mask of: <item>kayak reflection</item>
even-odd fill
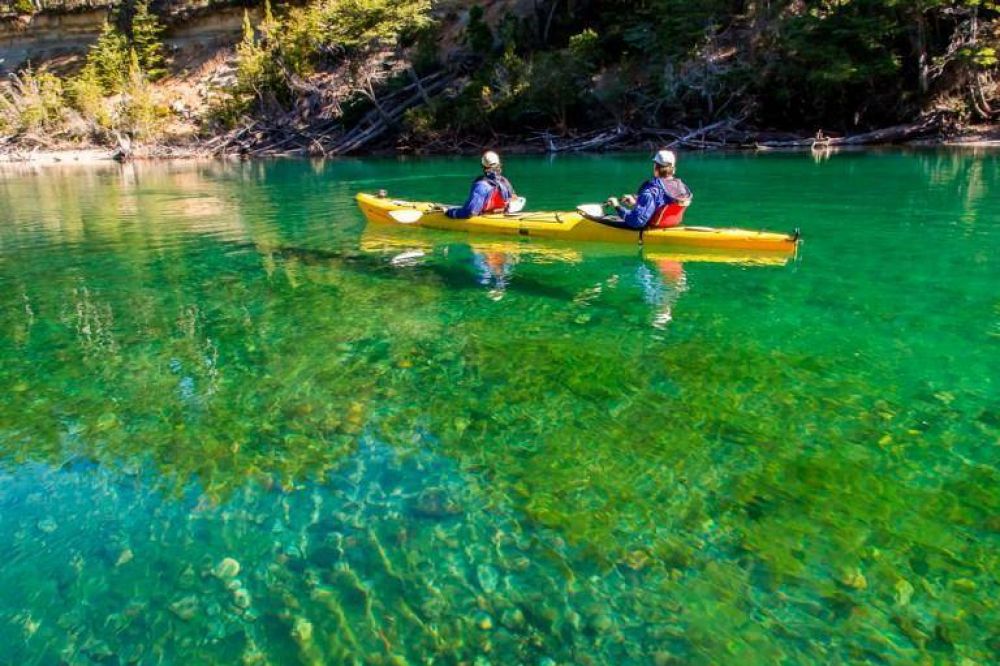
[[[685,263],[721,263],[748,266],[784,266],[792,259],[788,254],[739,251],[665,251],[650,247],[640,251],[617,245],[587,245],[585,255],[581,250],[558,243],[548,244],[540,240],[484,239],[470,243],[467,233],[437,234],[433,238],[412,229],[368,224],[362,234],[359,247],[363,252],[384,257],[388,264],[399,269],[433,265],[431,258],[469,253],[470,279],[486,290],[487,297],[494,301],[501,301],[514,283],[522,293],[525,287],[538,281],[537,276],[516,275],[522,266],[557,263],[576,265],[588,260],[610,260],[614,267],[603,280],[576,292],[563,293],[577,305],[587,307],[611,291],[624,290],[634,293],[652,310],[650,325],[663,329],[672,321],[675,303],[690,288]],[[552,284],[553,290],[545,290],[551,294],[559,293],[558,285]],[[529,289],[527,293],[538,295],[538,289]]]
[[[673,320],[672,310],[675,303],[683,292],[687,291],[687,277],[684,271],[682,262],[671,259],[646,260],[637,268],[636,277],[641,287],[645,302],[653,308],[654,314],[652,325],[657,328],[664,328]]]
[[[479,283],[489,289],[489,297],[497,302],[503,298],[509,281],[513,274],[514,266],[517,262],[517,255],[504,252],[489,251],[485,252],[474,252],[474,261],[479,273]]]

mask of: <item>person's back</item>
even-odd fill
[[[676,159],[672,151],[660,150],[654,158],[654,177],[643,183],[635,197],[626,198],[625,202],[633,204],[632,208],[628,209],[613,198],[608,200],[618,213],[624,225],[632,229],[663,228],[679,225],[685,210],[692,198],[691,192],[683,182],[674,175],[675,171]]]
[[[468,219],[477,215],[505,212],[509,203],[515,196],[514,190],[511,184],[501,173],[502,166],[498,154],[489,151],[482,156],[483,174],[474,181],[468,198],[464,206],[447,209],[446,216],[455,219]]]

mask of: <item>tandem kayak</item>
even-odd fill
[[[529,212],[481,215],[461,220],[448,218],[444,213],[441,205],[428,202],[414,202],[360,192],[355,198],[367,221],[375,223],[400,224],[389,215],[393,211],[419,211],[422,215],[407,226],[463,232],[580,241],[606,242],[709,249],[737,249],[791,254],[795,252],[799,238],[797,233],[789,234],[731,228],[716,228],[683,226],[665,229],[646,230],[641,234],[636,231],[617,227],[586,217],[579,212]]]
[[[603,244],[591,243],[584,246],[545,239],[535,239],[527,243],[518,238],[476,235],[474,241],[467,233],[443,231],[431,237],[425,232],[408,224],[385,225],[368,223],[362,232],[359,245],[362,252],[388,256],[394,259],[415,256],[423,257],[431,255],[443,245],[457,243],[465,245],[476,254],[501,254],[511,257],[527,257],[533,263],[581,263],[586,258],[634,256],[633,250],[620,244]],[[642,258],[656,262],[735,264],[745,266],[785,266],[794,256],[785,252],[738,249],[674,247],[662,246],[643,248]]]

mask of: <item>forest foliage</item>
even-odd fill
[[[991,0],[539,0],[528,10],[515,1],[414,0],[312,0],[271,4],[266,1],[244,19],[242,38],[235,49],[235,79],[206,120],[206,126],[292,112],[305,105],[302,97],[321,93],[347,124],[356,109],[379,108],[379,99],[420,75],[446,70],[455,84],[406,113],[396,132],[418,142],[442,136],[514,136],[539,131],[561,134],[606,127],[677,127],[731,119],[749,127],[803,130],[822,126],[842,133],[906,122],[937,112],[957,123],[994,122],[1000,115],[1000,6]],[[26,70],[0,99],[0,133],[23,131],[59,123],[60,114],[52,99],[65,99],[93,130],[123,129],[153,135],[165,112],[150,86],[169,71],[159,12],[172,1],[129,0],[113,7],[108,21],[77,75],[61,80],[39,70]]]
[[[1000,9],[989,0],[704,0],[551,0],[535,2],[535,13],[505,12],[517,3],[391,2],[384,0],[321,0],[267,14],[256,30],[248,24],[240,50],[240,80],[235,97],[241,108],[263,101],[291,104],[289,80],[352,62],[347,78],[374,49],[405,55],[408,64],[424,72],[446,67],[464,74],[448,94],[406,113],[405,128],[418,142],[437,135],[523,134],[526,129],[559,133],[613,125],[651,127],[707,123],[726,117],[760,127],[800,129],[822,126],[849,132],[911,120],[937,111],[960,123],[994,121],[1000,113],[998,50],[1000,46]],[[458,43],[452,44],[455,25],[463,25]]]
[[[449,104],[437,121],[466,129],[506,131],[524,124],[560,128],[626,123],[642,126],[671,126],[737,117],[758,125],[793,129],[823,125],[846,131],[906,121],[943,106],[962,122],[994,120],[999,112],[997,50],[1000,46],[1000,14],[996,3],[980,0],[779,0],[751,2],[728,0],[617,0],[562,2],[551,0],[536,17],[503,20],[498,26],[485,26],[479,13],[471,13],[466,35],[484,63],[475,71],[458,108]]]

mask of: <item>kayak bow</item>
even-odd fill
[[[639,232],[610,226],[588,218],[576,211],[562,212],[541,212],[481,215],[462,220],[451,219],[445,215],[443,206],[427,202],[412,202],[359,192],[356,198],[362,212],[368,221],[375,223],[397,224],[392,211],[414,211],[414,213],[394,216],[414,220],[407,226],[485,234],[512,235],[574,241],[589,241],[654,245],[716,249],[743,249],[794,254],[798,241],[798,234],[788,234],[732,228],[682,227],[647,230],[640,236]]]

